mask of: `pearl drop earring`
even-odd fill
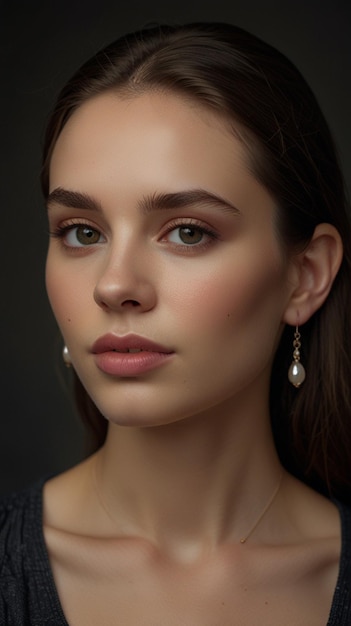
[[[288,371],[288,378],[291,383],[297,388],[304,382],[306,375],[304,366],[301,364],[300,359],[301,336],[298,329],[298,326],[296,326],[294,337],[293,345],[294,349],[293,354],[293,360]]]
[[[63,360],[66,366],[67,367],[71,367],[72,363],[69,351],[66,345],[64,345],[62,352],[62,354]]]

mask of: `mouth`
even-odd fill
[[[132,354],[136,354],[144,351],[144,350],[137,348],[128,348],[130,349],[123,350],[119,350],[115,349],[111,350],[112,352]]]
[[[94,356],[97,367],[106,374],[120,378],[134,378],[151,371],[157,369],[167,363],[171,358],[174,353],[174,351],[162,345],[143,337],[130,334],[122,337],[112,334],[108,334],[98,339],[92,346],[92,352]]]
[[[95,354],[99,354],[109,352],[129,354],[137,354],[141,352],[153,352],[167,354],[173,353],[173,350],[169,348],[157,343],[150,339],[133,334],[129,334],[124,336],[120,336],[110,333],[99,338],[93,345],[91,351]]]

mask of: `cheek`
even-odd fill
[[[274,259],[270,264],[264,264],[259,260],[255,263],[249,264],[234,262],[220,264],[218,267],[209,266],[204,274],[188,272],[185,281],[184,276],[174,282],[177,286],[176,290],[169,291],[168,296],[170,307],[174,311],[175,323],[181,325],[186,321],[188,326],[196,331],[207,326],[208,332],[222,329],[225,333],[229,327],[233,328],[255,322],[266,315],[272,316],[275,312],[274,319],[280,318],[283,299],[283,278],[282,273]]]
[[[276,267],[262,269],[262,265],[251,272],[242,267],[240,271],[217,274],[198,285],[189,282],[183,309],[179,308],[174,319],[175,336],[180,337],[181,356],[185,365],[184,382],[188,389],[194,389],[194,398],[198,398],[197,393],[214,394],[212,400],[217,401],[245,387],[270,367],[280,335],[283,300],[282,280]]]
[[[82,299],[84,292],[79,280],[77,281],[70,268],[62,268],[58,262],[49,255],[47,260],[46,269],[46,289],[50,304],[58,324],[63,333],[67,324],[71,324],[72,321],[81,319],[81,307],[85,305]]]

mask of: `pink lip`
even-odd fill
[[[98,339],[93,345],[92,349],[97,367],[103,372],[114,376],[127,377],[131,377],[139,375],[156,368],[165,363],[172,356],[173,351],[146,338],[131,334],[121,337],[111,334],[107,334]],[[129,352],[129,350],[138,350],[142,352]]]

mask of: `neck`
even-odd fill
[[[179,545],[186,545],[198,550],[199,545],[208,547],[229,539],[237,541],[246,536],[274,494],[281,474],[281,470],[272,439],[268,414],[236,418],[231,411],[223,411],[220,418],[212,414],[197,416],[174,424],[147,428],[133,428],[110,425],[106,443],[93,459],[96,484],[100,501],[112,524],[116,523],[116,530],[123,533],[141,535],[159,545],[173,546],[179,553]]]

